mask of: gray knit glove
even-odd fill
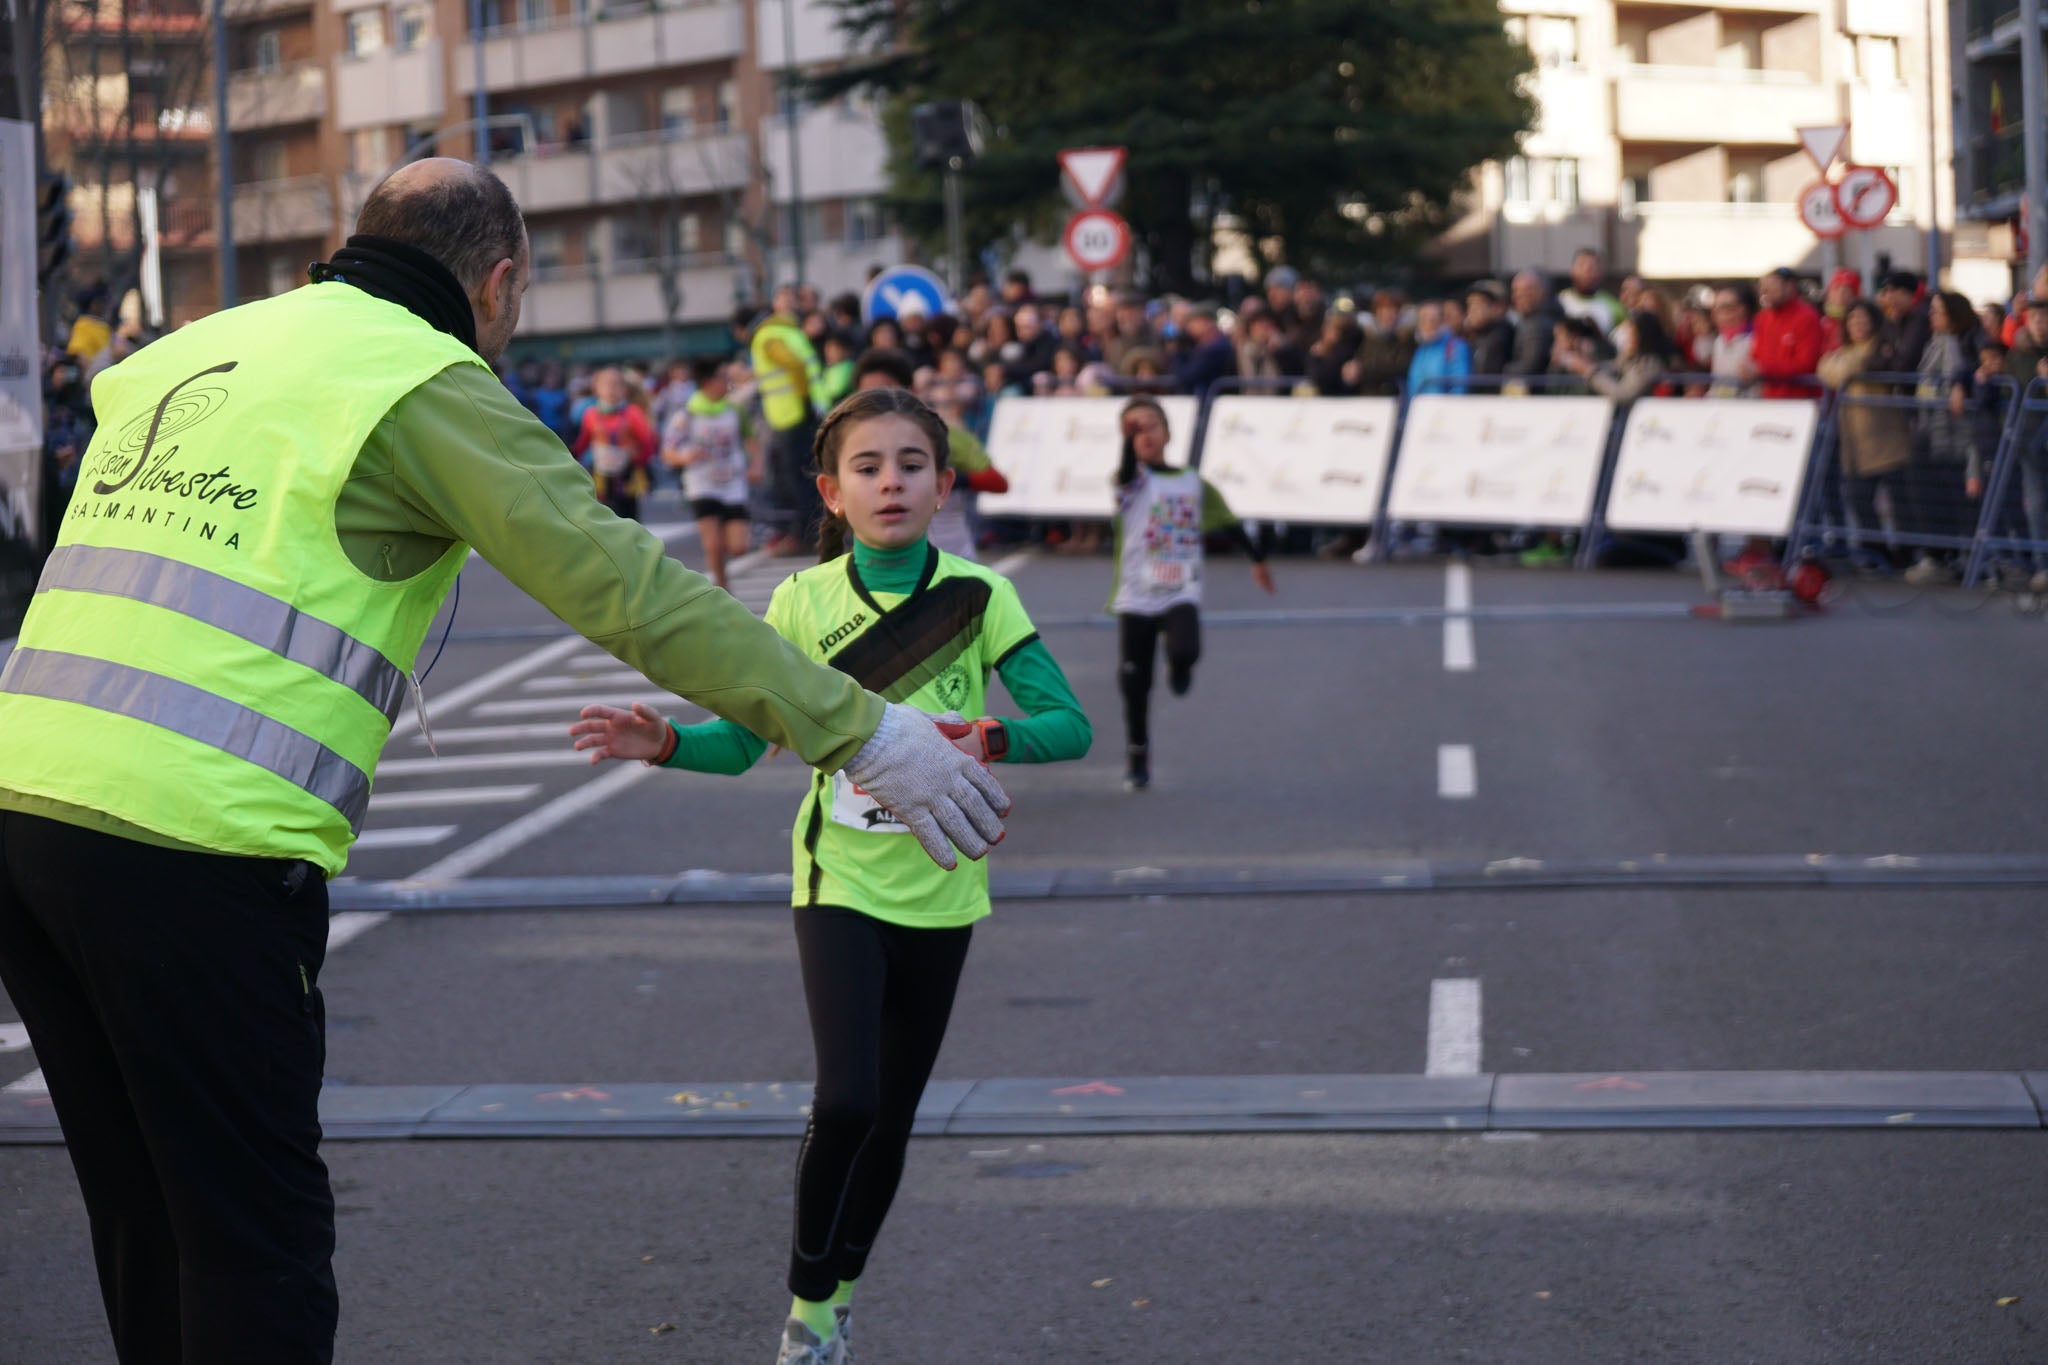
[[[931,716],[903,703],[889,703],[877,730],[846,766],[846,775],[878,803],[894,813],[911,831],[934,862],[949,871],[957,866],[954,847],[971,859],[980,859],[1004,834],[1002,818],[1010,808],[1010,800],[988,769],[961,751],[940,733]]]

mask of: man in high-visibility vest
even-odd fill
[[[815,484],[812,447],[820,414],[816,405],[822,394],[822,365],[794,310],[795,291],[786,288],[777,294],[778,310],[752,321],[747,340],[763,414],[770,428],[769,464],[776,500],[794,518],[787,537],[778,537],[774,549],[794,554],[814,549],[822,507]]]
[[[491,373],[518,320],[530,253],[518,205],[494,175],[459,162],[429,159],[401,169],[370,194],[350,242],[301,289],[195,322],[101,374],[92,395],[101,422],[18,642],[0,678],[0,979],[27,1026],[81,1185],[115,1346],[123,1363],[323,1365],[332,1359],[334,1200],[317,1148],[325,1021],[317,982],[327,939],[327,878],[340,871],[365,813],[377,757],[403,704],[424,633],[472,547],[588,638],[659,684],[855,782],[905,819],[944,867],[1000,837],[1001,789],[925,719],[808,660],[729,596],[667,557],[659,540],[596,503],[587,474]]]

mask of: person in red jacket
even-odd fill
[[[637,521],[638,501],[648,482],[647,468],[655,453],[657,440],[645,412],[627,400],[627,389],[621,372],[609,367],[593,376],[593,404],[584,411],[571,451],[593,470],[598,497],[618,516]]]
[[[1826,347],[1826,330],[1820,314],[1800,293],[1794,272],[1782,267],[1763,276],[1758,283],[1758,296],[1761,307],[1754,320],[1750,353],[1743,377],[1762,381],[1762,398],[1817,398],[1820,390],[1811,382],[1798,382],[1813,374]]]

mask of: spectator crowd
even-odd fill
[[[1076,298],[1041,298],[1025,271],[971,283],[951,313],[864,320],[857,295],[824,298],[811,286],[783,286],[768,309],[737,314],[727,354],[608,366],[528,359],[501,368],[506,385],[591,471],[598,494],[622,515],[638,515],[640,498],[663,484],[679,485],[710,536],[736,553],[752,541],[729,528],[751,506],[776,552],[805,553],[803,530],[813,511],[807,471],[814,420],[858,384],[910,385],[978,450],[998,398],[1142,392],[1204,394],[1222,380],[1251,391],[1315,395],[1595,392],[1623,403],[1648,394],[1802,398],[1828,389],[1844,396],[1836,461],[1824,493],[1842,523],[1863,532],[1853,548],[1863,567],[1936,582],[1957,572],[1954,553],[1890,549],[1902,527],[1943,537],[1970,534],[2012,395],[2048,371],[2048,272],[2010,304],[1978,307],[1903,270],[1884,273],[1868,295],[1857,271],[1836,270],[1811,297],[1792,270],[1678,293],[1633,275],[1612,280],[1598,252],[1580,250],[1561,280],[1535,269],[1412,298],[1397,288],[1334,295],[1315,279],[1282,265],[1231,307],[1094,286]],[[87,299],[67,343],[46,361],[46,525],[55,525],[91,431],[90,378],[140,343],[100,318],[105,299]],[[2048,542],[2048,458],[2031,437],[2019,467],[2026,538]],[[1534,562],[1563,557],[1554,537],[1510,544]],[[1316,541],[1330,555],[1361,550],[1363,527]],[[1083,549],[1100,543],[1093,527],[1052,532]],[[706,453],[706,417],[732,439]],[[971,481],[984,491],[1002,486],[999,469]],[[2048,591],[2048,558],[2036,564],[2035,588]]]

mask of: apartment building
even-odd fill
[[[2025,186],[2021,60],[2024,43],[2044,44],[2044,33],[2025,34],[2018,0],[1948,0],[1952,38],[1950,56],[1956,124],[1955,161],[1959,245],[1975,247],[1989,265],[2004,272],[2007,285],[2016,284],[2025,255],[2023,202]]]
[[[1538,64],[1532,86],[1541,112],[1518,157],[1480,170],[1471,210],[1441,243],[1447,269],[1497,275],[1530,266],[1562,269],[1580,246],[1600,248],[1614,269],[1672,282],[1752,277],[1781,265],[1816,274],[1841,264],[1871,272],[1883,263],[1923,270],[1953,224],[1945,0],[1724,0],[1720,4],[1631,0],[1503,0],[1506,23],[1529,44]],[[1797,194],[1819,174],[1798,143],[1799,126],[1849,124],[1846,156],[1887,167],[1900,187],[1900,204],[1883,225],[1832,244],[1818,240],[1798,219]]]
[[[875,109],[856,100],[800,108],[793,131],[782,109],[783,72],[844,59],[831,9],[814,0],[228,0],[229,100],[238,297],[281,293],[303,279],[305,264],[337,247],[371,186],[403,161],[428,154],[487,155],[527,211],[535,263],[516,348],[578,359],[721,345],[734,307],[796,277],[800,248],[802,277],[828,292],[860,288],[871,265],[902,260],[905,247],[879,214],[886,150]],[[165,291],[173,324],[219,306],[210,95],[183,95],[174,125],[192,150],[163,185]],[[210,92],[205,0],[102,0],[91,13],[139,16],[142,6],[180,5],[201,79],[179,87]],[[80,175],[80,203],[119,200],[136,180],[115,173]],[[143,91],[108,85],[104,103],[137,110]],[[65,144],[62,165],[93,149],[83,142]],[[128,247],[133,230],[117,226],[111,242]]]

